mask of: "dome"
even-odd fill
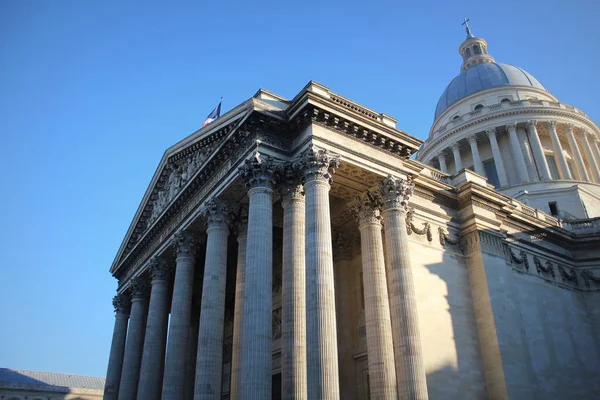
[[[434,121],[448,108],[460,100],[466,97],[481,91],[492,88],[506,86],[523,86],[532,87],[546,91],[543,85],[529,73],[515,66],[493,62],[474,65],[466,69],[453,79],[447,87],[438,101],[435,113]]]

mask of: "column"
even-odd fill
[[[176,264],[168,339],[162,393],[162,400],[182,400],[185,388],[186,368],[192,300],[197,244],[195,238],[188,233],[182,231],[175,234],[172,243],[175,249],[176,259]]]
[[[445,155],[442,153],[441,152],[438,156],[438,160],[440,165],[440,170],[445,173],[449,173],[448,172]]]
[[[455,174],[459,172],[459,171],[463,169],[462,160],[460,154],[460,150],[458,142],[454,143],[450,146],[452,150],[454,156],[455,170]]]
[[[518,126],[517,129],[517,134],[522,151],[522,155],[528,172],[529,179],[532,181],[539,181],[540,179],[537,168],[534,161],[531,148],[526,129]]]
[[[480,175],[482,176],[486,176],[485,173],[479,154],[477,142],[476,135],[471,135],[468,139],[471,149],[474,167],[475,172]]]
[[[203,208],[201,214],[207,221],[207,241],[199,327],[197,354],[194,400],[221,398],[223,340],[227,262],[227,248],[229,232],[229,210],[225,203],[217,199],[210,199]]]
[[[486,129],[486,133],[490,141],[491,148],[499,180],[500,187],[508,186],[508,181],[506,176],[504,164],[502,159],[500,150],[497,141],[495,128]]]
[[[590,144],[590,140],[594,140],[590,138],[591,134],[588,130],[583,130],[582,132],[584,148],[586,153],[586,156],[594,177],[595,182],[600,183],[600,170],[599,165],[593,152],[592,148]]]
[[[525,183],[529,182],[529,177],[522,150],[519,144],[519,141],[517,133],[516,123],[511,123],[506,125],[506,129],[508,133],[512,156],[515,168],[516,168],[518,178],[520,183]]]
[[[309,149],[300,157],[304,174],[306,233],[306,305],[307,347],[307,371],[308,399],[322,399],[326,400],[339,399],[339,387],[337,339],[334,280],[329,193],[333,170],[339,166],[339,156],[335,156],[324,150]]]
[[[394,358],[394,353],[389,350],[393,348],[392,332],[382,238],[382,228],[379,211],[380,203],[371,193],[367,193],[354,204],[352,208],[357,217],[361,238],[361,249],[364,291],[366,332],[367,338],[368,365],[371,399],[382,399],[397,400],[397,386]]]
[[[247,232],[247,224],[248,220],[247,207],[243,207],[241,211],[236,225],[238,246],[236,276],[235,300],[234,307],[233,333],[232,350],[230,398],[234,400],[240,399],[239,389],[241,362],[241,347],[242,341],[241,336],[242,332],[243,312],[244,294],[245,274],[246,254]]]
[[[408,180],[389,176],[381,183],[382,207],[382,215],[385,227],[386,265],[387,272],[396,372],[399,399],[414,400],[423,400],[428,398],[425,368],[424,368],[416,298],[411,265],[406,227],[406,216],[408,199],[412,195],[414,184]]]
[[[585,181],[590,182],[590,178],[584,164],[583,158],[573,132],[574,125],[570,123],[567,123],[566,126],[567,137],[569,142],[569,146],[571,150],[571,154],[575,161],[575,165],[576,173],[578,174],[577,178]]]
[[[159,400],[161,396],[161,389],[164,366],[164,360],[165,354],[168,323],[169,303],[169,286],[168,281],[171,270],[169,266],[162,258],[154,257],[149,264],[149,269],[151,276],[151,291],[148,315],[147,319],[139,384],[137,396],[138,400]]]
[[[281,349],[282,399],[307,399],[306,328],[305,268],[305,201],[297,167],[288,162],[283,168],[280,189],[282,199],[283,215],[282,293],[282,326]]]
[[[148,309],[148,284],[146,280],[139,276],[131,280],[130,286],[132,294],[131,307],[131,314],[122,369],[122,373],[118,399],[135,399],[139,380],[142,354]]]
[[[200,308],[200,303],[201,297],[197,298],[197,296],[201,296],[201,286],[198,290],[195,283],[194,288],[194,295],[192,301],[191,321],[190,322],[187,361],[186,359],[186,373],[184,393],[184,400],[193,399],[194,395],[197,354],[199,330]]]
[[[572,175],[568,167],[568,164],[565,156],[563,150],[559,137],[556,130],[557,121],[547,121],[546,123],[553,145],[554,149],[554,153],[558,162],[559,170],[560,168],[562,178],[568,180],[573,179]]]
[[[600,150],[598,146],[598,137],[592,132],[586,131],[586,134],[590,141],[590,145],[593,151],[593,154],[596,160],[597,166],[598,164],[600,168]]]
[[[539,174],[542,181],[547,180],[551,180],[551,174],[547,163],[542,145],[537,131],[536,126],[537,121],[531,120],[527,122],[527,126],[529,137],[537,168]]]
[[[115,311],[115,322],[106,377],[104,395],[103,400],[117,400],[118,396],[122,370],[122,365],[124,356],[126,341],[129,316],[131,304],[129,296],[122,294],[118,294],[113,299],[113,304]]]
[[[272,376],[272,265],[273,193],[273,181],[274,167],[271,158],[256,152],[253,158],[245,163],[240,169],[240,174],[250,188],[248,192],[249,202],[248,229],[246,251],[246,262],[242,330],[240,393],[240,399],[267,399],[271,398]]]

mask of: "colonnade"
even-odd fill
[[[559,137],[557,126],[564,123],[553,120],[541,122],[534,120],[529,120],[521,123],[510,123],[503,126],[505,132],[508,137],[509,149],[518,184],[535,181],[546,181],[554,179],[577,180],[600,183],[600,151],[597,135],[584,128],[575,129],[575,125],[565,122],[564,130],[572,161],[570,165],[564,151],[564,146]],[[485,135],[488,139],[498,178],[499,187],[509,186],[507,170],[504,164],[497,138],[501,131],[501,127],[492,127],[485,130]],[[467,138],[474,171],[483,176],[487,176],[480,156],[478,142],[482,135],[474,134]],[[540,139],[538,127],[541,123],[545,124],[552,144],[552,148],[557,170],[553,175]],[[459,139],[450,145],[456,173],[464,168]],[[436,157],[439,163],[439,167],[442,172],[448,173],[447,151],[443,149]]]
[[[314,151],[309,149],[295,162],[276,166],[271,159],[257,154],[238,171],[249,189],[247,214],[237,220],[238,253],[233,333],[230,399],[269,399],[272,391],[272,337],[273,201],[276,190],[281,195],[283,212],[282,307],[282,394],[286,399],[340,399],[338,353],[329,190],[334,172],[340,158],[322,150]],[[407,242],[406,221],[407,202],[413,187],[410,181],[390,176],[383,181],[377,194],[367,194],[354,206],[361,235],[369,373],[372,399],[427,399],[427,392],[418,325],[415,294]],[[171,241],[177,257],[174,268],[157,256],[147,265],[151,276],[151,286],[141,276],[131,280],[131,289],[114,298],[116,314],[104,399],[117,400],[183,400],[188,392],[190,351],[195,341],[191,337],[192,296],[198,240],[188,232],[178,232]],[[202,210],[207,224],[207,240],[195,362],[194,399],[219,399],[221,395],[227,247],[232,212],[224,202],[212,198]],[[168,298],[170,277],[174,279],[172,299]],[[382,232],[382,218],[385,222],[385,253]],[[171,317],[167,332],[169,299],[171,304]]]

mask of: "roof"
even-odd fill
[[[437,104],[434,121],[452,105],[462,99],[478,92],[492,88],[506,86],[523,86],[532,87],[546,91],[545,87],[533,76],[520,68],[507,64],[493,62],[477,64],[466,69],[453,79],[444,91]]]
[[[105,378],[60,373],[23,370],[4,368],[0,368],[0,386],[17,386],[42,387],[46,390],[59,389],[81,389],[104,390],[105,382]]]

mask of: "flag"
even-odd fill
[[[204,127],[205,126],[212,122],[220,116],[221,108],[221,106],[222,100],[215,109],[210,113],[205,121],[202,126]]]

